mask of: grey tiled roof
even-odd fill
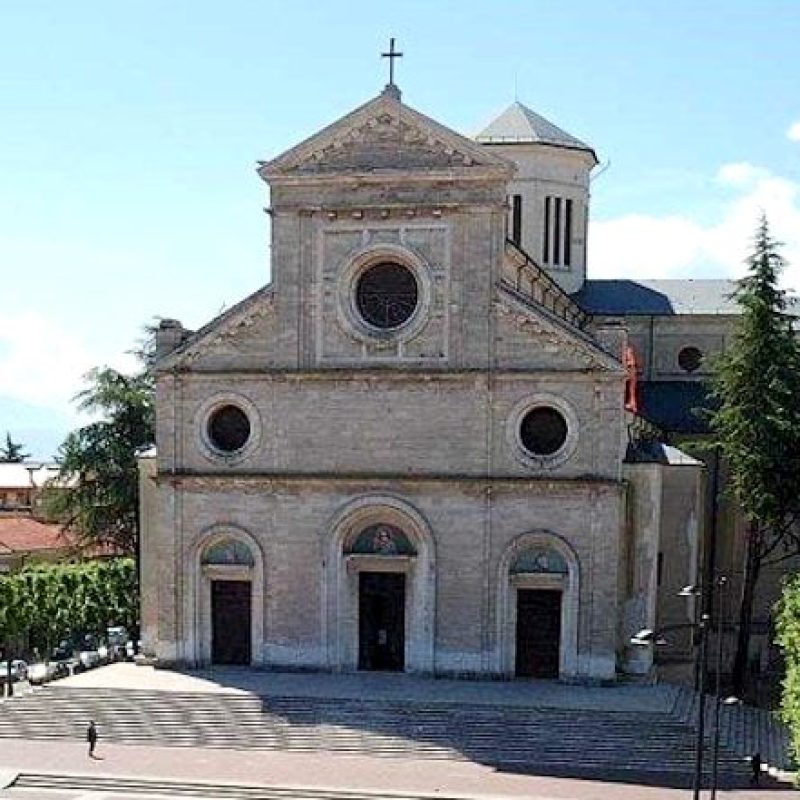
[[[594,152],[590,146],[561,129],[519,102],[515,102],[476,136],[476,141],[486,144],[519,143],[539,143]]]
[[[617,279],[603,280],[587,280],[581,290],[572,296],[588,313],[606,315],[735,315],[739,313],[737,303],[730,297],[736,287],[736,282],[731,280],[700,279],[631,280]]]

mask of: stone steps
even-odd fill
[[[398,793],[372,793],[316,789],[277,787],[262,787],[226,784],[216,784],[95,776],[51,775],[43,773],[21,773],[11,786],[15,789],[51,791],[90,792],[113,792],[128,795],[150,795],[239,800],[433,800],[432,796],[414,795]],[[437,793],[434,800],[458,800]]]
[[[36,739],[83,739],[89,718],[97,721],[102,741],[126,744],[313,752],[317,751],[399,758],[470,760],[501,767],[629,771],[690,774],[694,761],[694,730],[691,725],[668,714],[650,712],[592,711],[446,703],[261,696],[215,693],[181,693],[69,688],[52,686],[5,704],[0,719],[0,736]],[[741,759],[723,748],[720,754],[720,771],[741,778],[747,769]]]
[[[721,740],[729,750],[743,756],[749,756],[758,751],[764,764],[780,772],[790,771],[795,769],[790,750],[790,734],[788,729],[779,719],[776,712],[744,705],[720,705],[720,726]],[[673,713],[681,721],[693,722],[697,715],[697,694],[685,687],[679,687]],[[714,706],[714,697],[708,696],[705,703],[706,725],[709,730],[713,724]]]

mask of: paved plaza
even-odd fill
[[[90,760],[79,734],[71,738],[42,739],[6,737],[0,740],[0,787],[0,798],[11,800],[88,800],[173,797],[238,798],[253,800],[340,800],[430,798],[529,798],[533,800],[587,800],[684,798],[690,795],[677,776],[651,769],[646,773],[593,770],[591,774],[549,768],[548,763],[504,767],[460,757],[419,758],[412,752],[387,757],[370,753],[366,737],[363,746],[346,753],[319,749],[259,749],[126,743],[104,737],[102,724],[98,758]],[[667,714],[675,697],[671,687],[619,686],[594,688],[542,682],[488,683],[428,680],[399,675],[294,675],[232,670],[185,674],[121,664],[78,675],[52,687],[69,696],[157,695],[177,707],[189,697],[249,702],[256,696],[284,703],[290,698],[354,706],[368,698],[370,702],[430,709],[440,707],[519,715],[552,712],[602,714]],[[740,780],[737,788],[725,788],[719,796],[748,800],[761,800],[791,791],[788,786],[765,779],[763,787],[754,790]],[[29,701],[49,697],[45,688],[29,698],[17,698],[0,705],[0,717]]]

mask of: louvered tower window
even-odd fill
[[[518,194],[511,195],[509,237],[515,244],[520,245],[522,240],[522,196]]]
[[[563,198],[555,196],[546,196],[544,212],[544,231],[542,253],[542,260],[545,265],[557,267],[571,267],[571,245],[573,218],[573,200],[569,198]]]

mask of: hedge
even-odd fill
[[[35,565],[0,577],[0,642],[17,649],[21,643],[24,650],[31,651],[36,648],[43,654],[49,654],[54,646],[64,639],[88,633],[104,636],[106,627],[119,624],[133,631],[138,620],[138,600],[134,561],[128,557],[71,564]]]

